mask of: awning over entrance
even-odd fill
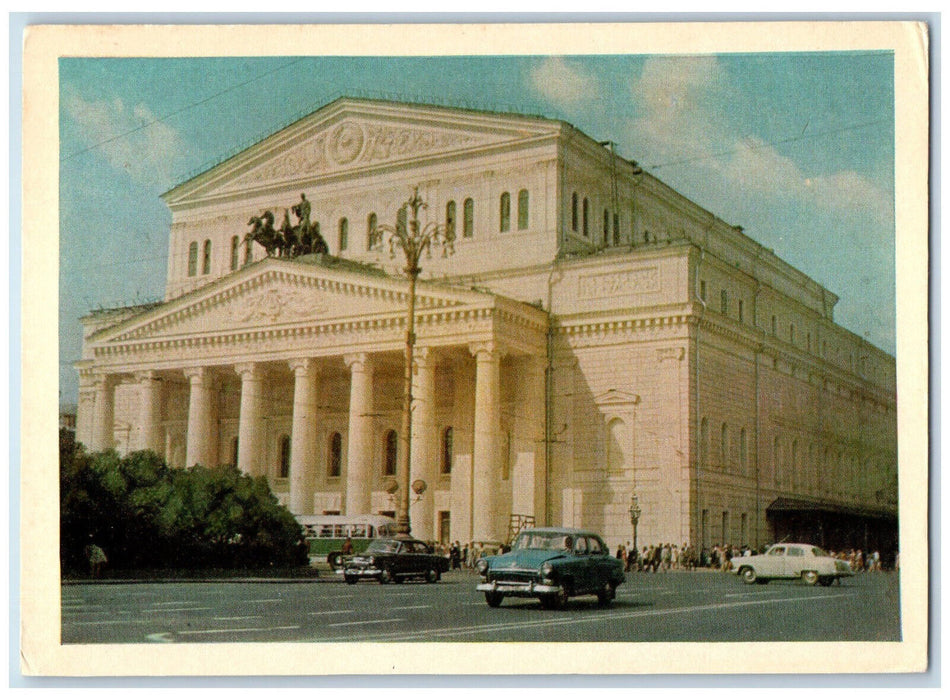
[[[849,505],[814,499],[779,497],[772,502],[767,508],[766,513],[768,517],[783,515],[801,514],[853,516],[863,518],[876,519],[897,522],[897,516],[894,512],[884,509],[871,508]]]

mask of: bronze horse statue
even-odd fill
[[[309,221],[309,204],[304,197],[303,202],[306,206],[296,205],[290,208],[298,219],[297,225],[292,225],[286,208],[280,230],[274,228],[274,214],[268,209],[260,215],[251,217],[248,222],[251,230],[245,237],[245,241],[251,240],[261,245],[269,257],[293,257],[312,253],[325,254],[329,252],[328,245],[321,235],[319,223]]]

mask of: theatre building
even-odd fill
[[[91,450],[155,450],[174,466],[233,464],[246,473],[264,476],[294,514],[391,513],[396,508],[391,486],[398,464],[408,292],[404,259],[371,246],[374,229],[396,224],[414,187],[428,206],[419,218],[442,225],[455,236],[453,249],[424,258],[416,295],[411,479],[428,486],[409,506],[413,535],[436,541],[504,540],[513,521],[595,528],[612,547],[632,539],[631,497],[639,501],[638,543],[759,544],[787,537],[837,547],[890,549],[897,540],[896,394],[894,358],[834,323],[835,295],[743,233],[565,122],[534,117],[343,97],[162,195],[172,214],[165,299],[157,304],[97,311],[85,316],[76,437]],[[304,193],[329,253],[280,258],[245,240],[250,219],[269,209],[279,222]]]

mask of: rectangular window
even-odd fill
[[[738,319],[741,323],[744,319],[744,307],[743,300],[738,300]]]
[[[707,292],[706,281],[702,280],[700,282],[700,298],[705,302],[707,298]]]
[[[721,313],[725,315],[728,314],[728,292],[724,288],[721,292]]]
[[[518,200],[518,230],[524,230],[528,228],[529,220],[529,196],[528,191],[523,189],[519,191]]]
[[[463,237],[469,238],[473,236],[474,232],[474,204],[472,198],[467,198],[463,204]]]
[[[438,534],[439,542],[443,544],[448,544],[451,539],[451,522],[450,511],[439,511],[438,516]]]

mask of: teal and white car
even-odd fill
[[[849,563],[835,558],[817,546],[797,543],[781,543],[770,546],[763,554],[732,558],[732,566],[736,574],[748,584],[764,584],[773,579],[799,579],[809,585],[830,586],[835,580],[854,575]]]
[[[544,608],[561,609],[570,597],[584,595],[596,595],[601,605],[608,605],[615,597],[616,588],[625,580],[622,561],[611,555],[601,536],[593,532],[578,529],[548,527],[523,530],[515,539],[508,553],[480,558],[475,567],[483,580],[475,588],[484,594],[489,607],[498,607],[505,597],[538,598]]]

